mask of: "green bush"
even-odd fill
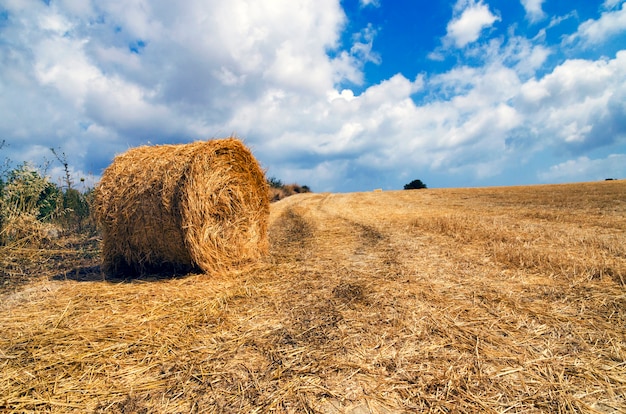
[[[34,168],[27,163],[24,163],[11,171],[2,187],[3,212],[5,217],[13,215],[29,214],[34,216],[41,220],[49,220],[53,218],[58,208],[62,201],[62,192],[57,186],[49,181],[47,177],[43,176]]]
[[[65,171],[64,188],[55,184],[39,170],[25,162],[15,168],[11,167],[11,163],[7,158],[0,166],[0,245],[6,245],[16,243],[29,243],[34,244],[54,234],[53,239],[63,233],[67,234],[87,232],[91,233],[95,231],[95,225],[90,213],[91,201],[93,197],[93,189],[88,189],[82,192],[74,188],[68,162],[64,153],[51,149],[52,153],[63,166]],[[0,141],[0,151],[7,145],[5,141]]]
[[[9,172],[2,181],[0,195],[0,245],[19,242],[37,244],[45,238],[46,228],[42,222],[50,222],[55,218],[63,200],[63,195],[60,189],[27,163],[23,164]]]
[[[405,190],[420,189],[426,189],[427,187],[421,180],[417,179],[403,186]]]

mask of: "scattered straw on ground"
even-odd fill
[[[33,283],[19,291],[1,296],[0,317],[0,410],[15,412],[287,412],[337,413],[474,412],[513,413],[556,412],[620,413],[626,411],[626,181],[575,185],[457,190],[429,190],[351,194],[310,194],[291,197],[273,205],[270,220],[271,255],[266,261],[246,271],[168,279],[140,279],[126,283],[75,277]]]

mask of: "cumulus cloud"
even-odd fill
[[[488,6],[483,3],[482,0],[458,0],[454,7],[453,19],[447,24],[447,33],[443,42],[448,42],[459,48],[463,47],[470,43],[475,42],[480,36],[482,31],[487,28],[492,26],[496,21],[501,21],[500,17],[495,15],[490,11]]]
[[[0,43],[0,54],[4,60],[1,71],[3,95],[0,106],[7,122],[0,131],[10,142],[11,151],[18,152],[30,144],[25,139],[44,143],[44,147],[70,137],[81,137],[87,148],[92,139],[107,139],[104,148],[125,149],[129,144],[188,140],[237,130],[222,130],[225,123],[236,111],[238,102],[259,102],[272,90],[285,90],[306,95],[323,96],[341,78],[359,81],[361,59],[374,59],[375,55],[369,48],[373,36],[364,36],[347,59],[329,59],[326,51],[336,47],[345,19],[343,11],[335,0],[263,3],[240,0],[191,1],[181,4],[135,1],[86,2],[51,2],[49,6],[39,1],[5,4],[7,18],[1,36],[12,41]]]
[[[575,153],[626,141],[626,122],[620,120],[626,119],[626,104],[623,103],[626,96],[626,50],[618,53],[615,59],[592,61],[579,59],[566,61],[540,80],[532,79],[522,85],[519,94],[515,100],[515,105],[529,121],[526,128],[529,137],[537,135],[532,131],[541,131],[546,138],[542,144],[547,145],[549,140],[556,147]]]
[[[532,22],[536,22],[545,18],[545,14],[542,9],[542,5],[545,0],[520,0],[526,12],[527,18]]]
[[[582,23],[579,27],[577,32],[568,38],[569,42],[573,42],[579,39],[583,44],[591,46],[599,44],[616,35],[622,33],[626,33],[626,2],[622,2],[621,8],[617,10],[612,10],[617,6],[617,2],[606,1],[605,6],[608,10],[602,13],[600,19],[590,19]]]

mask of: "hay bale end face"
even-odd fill
[[[238,139],[228,138],[177,145],[144,146],[132,149],[116,157],[104,173],[96,189],[94,208],[97,221],[102,231],[102,252],[103,270],[110,274],[146,273],[166,271],[188,271],[197,268],[205,272],[213,272],[226,269],[256,260],[268,251],[267,232],[269,213],[269,195],[265,175],[253,155]]]

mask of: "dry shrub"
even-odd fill
[[[283,185],[278,188],[274,187],[270,188],[270,198],[273,203],[287,197],[297,194],[310,193],[311,191],[309,187],[305,185],[300,185],[296,183],[291,184]]]
[[[132,149],[117,157],[104,173],[101,182],[96,188],[95,215],[103,233],[102,253],[104,271],[111,273],[124,273],[128,271],[143,273],[168,269],[187,271],[197,267],[206,272],[216,271],[256,260],[267,251],[267,222],[269,215],[269,198],[264,173],[250,151],[236,138],[229,138],[178,145],[145,146]]]
[[[27,213],[14,214],[6,218],[0,231],[0,245],[12,248],[19,247],[43,248],[49,246],[54,240],[58,238],[61,231],[58,227],[53,224],[40,221],[35,215]]]

